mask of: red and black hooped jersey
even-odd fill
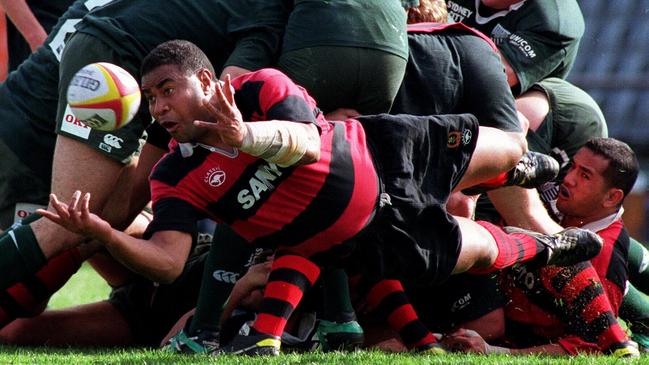
[[[604,243],[601,251],[595,258],[591,259],[591,263],[597,272],[612,305],[615,313],[617,315],[622,302],[626,287],[626,283],[628,278],[628,257],[630,242],[629,235],[622,221],[618,219],[613,222],[605,228],[596,232],[603,239]]]
[[[214,148],[196,147],[191,157],[183,158],[177,145],[158,162],[150,178],[155,216],[147,231],[149,235],[157,231],[170,230],[192,232],[197,218],[204,215],[231,226],[235,232],[256,246],[280,247],[304,256],[310,256],[328,249],[331,245],[344,242],[359,232],[369,221],[374,211],[378,196],[378,179],[361,124],[354,120],[343,122],[328,122],[323,119],[310,96],[279,71],[264,69],[233,80],[236,102],[245,120],[260,121],[275,119],[317,123],[321,133],[320,161],[311,164],[284,168],[237,150],[224,151]]]

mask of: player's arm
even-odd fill
[[[156,232],[147,240],[135,238],[125,233],[112,228],[109,223],[89,211],[90,194],[86,192],[81,199],[81,192],[76,190],[69,205],[59,201],[53,193],[50,198],[50,203],[56,212],[39,209],[38,213],[67,229],[72,232],[103,242],[108,251],[120,262],[134,271],[153,281],[164,283],[171,283],[181,274],[191,247],[191,235],[185,232],[175,231],[162,231]]]
[[[205,103],[204,106],[211,116],[213,121],[195,121],[194,125],[210,130],[212,139],[210,143],[214,144],[225,143],[244,152],[282,166],[300,165],[318,161],[320,156],[320,138],[317,126],[313,123],[304,123],[282,120],[275,120],[259,122],[244,122],[241,114],[235,103],[234,97],[229,78],[227,76],[223,85],[216,85],[215,99]]]
[[[25,0],[0,0],[0,7],[2,7],[7,15],[28,43],[33,53],[47,38],[47,33],[32,12]]]
[[[509,62],[502,54],[503,53],[499,53],[502,62],[504,67],[507,79],[507,81],[511,89],[517,86],[518,86],[519,82],[518,76],[513,68]]]
[[[457,351],[473,353],[488,354],[541,354],[564,355],[569,353],[563,347],[557,344],[550,344],[518,349],[490,345],[475,331],[464,329],[459,329],[444,337],[443,344],[452,350]]]

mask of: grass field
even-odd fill
[[[77,349],[73,348],[55,349],[45,347],[35,348],[19,348],[8,346],[0,346],[0,364],[63,364],[67,365],[80,364],[222,364],[227,365],[286,364],[310,364],[360,365],[369,364],[383,365],[402,364],[406,365],[425,364],[443,364],[456,365],[473,364],[477,365],[516,364],[526,365],[567,364],[581,365],[586,364],[606,365],[611,364],[644,363],[649,364],[649,357],[631,361],[622,360],[601,356],[580,356],[568,358],[560,358],[529,356],[524,357],[459,355],[429,356],[402,354],[388,354],[379,352],[335,353],[324,354],[319,352],[304,354],[288,354],[273,358],[256,358],[229,356],[216,357],[171,355],[158,350],[136,349]],[[50,308],[62,308],[76,304],[92,302],[106,298],[109,289],[91,268],[84,265],[65,287],[54,296],[50,302]]]

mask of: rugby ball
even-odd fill
[[[111,131],[124,126],[131,121],[139,109],[141,98],[139,86],[134,77],[122,68],[110,63],[100,62],[86,65],[75,74],[67,89],[67,100],[74,115],[85,124],[92,128],[104,131]]]

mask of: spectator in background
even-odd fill
[[[513,94],[517,96],[525,92],[535,83],[548,77],[565,78],[573,65],[578,49],[579,43],[585,28],[583,16],[576,0],[447,0],[449,14],[449,18],[475,28],[488,35],[498,47]]]
[[[75,0],[0,0],[0,7],[4,10],[6,15],[11,21],[7,23],[7,41],[9,53],[8,71],[10,72],[16,69],[31,53],[35,52],[37,48],[43,44],[49,33],[60,17]]]

